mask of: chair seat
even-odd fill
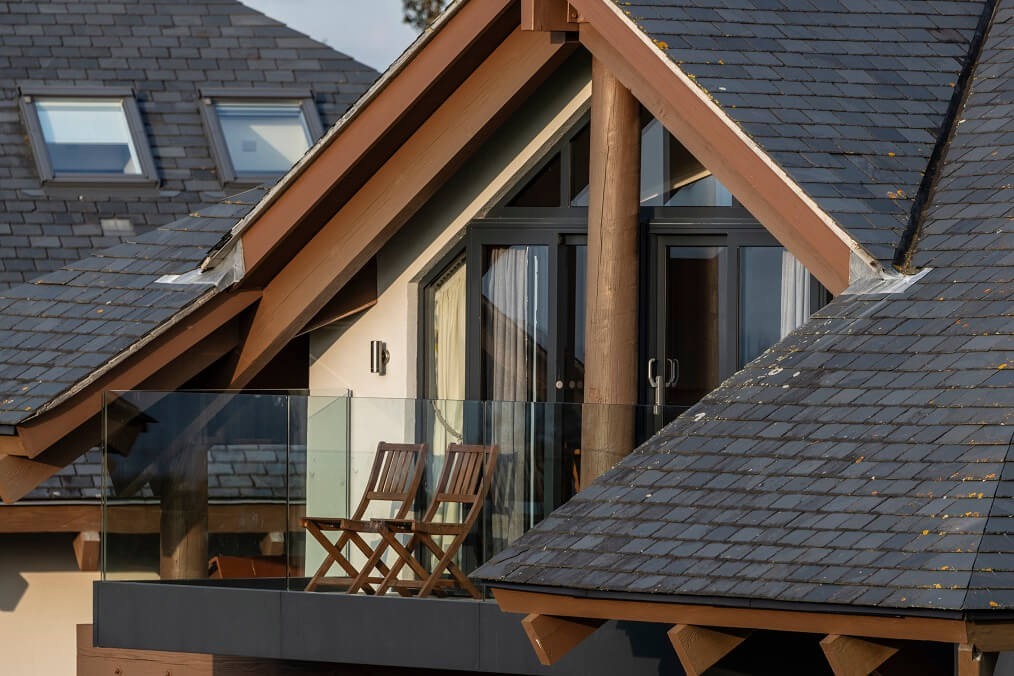
[[[369,529],[373,528],[371,521],[361,520],[357,520],[340,517],[303,517],[302,522],[304,527],[312,523],[321,530],[352,530],[376,532]]]

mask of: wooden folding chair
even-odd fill
[[[307,585],[304,591],[312,591],[322,584],[329,586],[342,586],[360,580],[360,573],[341,551],[350,541],[368,558],[375,552],[360,535],[363,526],[368,526],[370,522],[363,519],[372,503],[387,502],[396,505],[396,518],[404,518],[412,507],[425,468],[428,451],[427,444],[408,444],[379,442],[367,486],[357,507],[351,518],[307,517],[302,518],[303,526],[321,545],[327,552],[327,556]],[[335,562],[343,569],[349,577],[325,577]],[[368,582],[378,582],[383,579],[378,577],[374,580],[362,579],[359,587],[368,593],[373,591]],[[341,534],[333,544],[324,533],[328,531],[337,531]],[[376,567],[382,575],[388,572],[387,567],[382,562]]]
[[[476,599],[481,598],[480,592],[454,562],[454,558],[478,517],[489,491],[499,451],[499,446],[465,445],[452,443],[448,447],[444,465],[432,501],[422,519],[372,519],[369,526],[370,531],[381,534],[382,543],[377,547],[347,591],[354,593],[371,581],[370,574],[375,567],[385,576],[375,593],[382,594],[391,588],[404,596],[418,589],[417,595],[421,597],[458,585]],[[464,518],[454,522],[435,522],[441,508],[448,503],[471,505]],[[429,572],[411,552],[419,545],[424,546],[438,561]],[[388,546],[398,554],[398,559],[386,572],[381,569],[383,553]],[[398,579],[398,574],[407,563],[416,576],[414,580]],[[451,543],[444,549],[435,541],[434,536],[453,536]],[[395,536],[400,533],[411,533],[407,544],[403,545]],[[446,569],[450,577],[443,576]]]

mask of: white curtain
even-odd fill
[[[534,294],[529,284],[529,267],[532,262],[528,247],[503,247],[490,250],[490,263],[487,271],[484,303],[487,314],[485,343],[490,347],[486,367],[489,373],[490,419],[494,443],[500,444],[501,454],[494,479],[493,538],[498,541],[494,547],[512,542],[524,532],[526,423],[526,406],[522,402],[533,399],[535,356],[535,327],[530,325],[535,314],[533,306]]]
[[[781,277],[781,304],[780,337],[783,338],[804,323],[809,318],[811,305],[810,292],[810,281],[809,274],[804,266],[788,250],[783,250],[782,254]]]

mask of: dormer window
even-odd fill
[[[308,92],[279,91],[275,92],[225,90],[205,93],[202,109],[206,125],[212,140],[220,176],[224,184],[252,184],[271,183],[290,169],[322,133],[319,117]]]
[[[156,173],[135,100],[130,90],[42,90],[27,92],[23,90],[21,100],[22,110],[41,179],[45,182],[66,183],[156,183]]]

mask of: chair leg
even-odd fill
[[[378,589],[378,593],[383,593],[393,585],[395,584],[396,578],[402,567],[407,563],[420,580],[424,580],[428,577],[428,572],[415,558],[410,551],[418,542],[418,536],[414,534],[410,539],[407,547],[401,544],[389,530],[384,538],[389,540],[391,548],[399,555],[399,559],[392,566],[391,570],[385,578]]]
[[[480,592],[452,562],[453,557],[459,548],[464,539],[465,535],[458,535],[440,558],[418,594],[421,597],[429,595],[434,589],[445,568],[450,568],[452,574],[459,583],[472,597],[477,599],[481,598]],[[439,548],[431,538],[424,536],[429,542],[427,546],[432,545],[431,551],[438,552]]]
[[[304,589],[304,591],[314,591],[326,575],[328,571],[334,563],[338,563],[351,578],[355,578],[359,573],[347,558],[340,551],[350,539],[350,533],[346,531],[342,533],[338,540],[333,544],[312,521],[305,527],[324,549],[329,553],[311,580]],[[373,593],[372,589],[368,585],[363,587],[366,593]]]
[[[386,566],[381,560],[384,553],[389,545],[386,529],[381,529],[379,533],[382,539],[370,553],[367,561],[346,592],[352,594],[357,593],[360,588],[367,588],[366,580],[375,567],[383,572]],[[360,539],[359,545],[365,554],[369,548],[364,541]],[[373,593],[379,595],[383,595],[387,589],[382,586]]]

